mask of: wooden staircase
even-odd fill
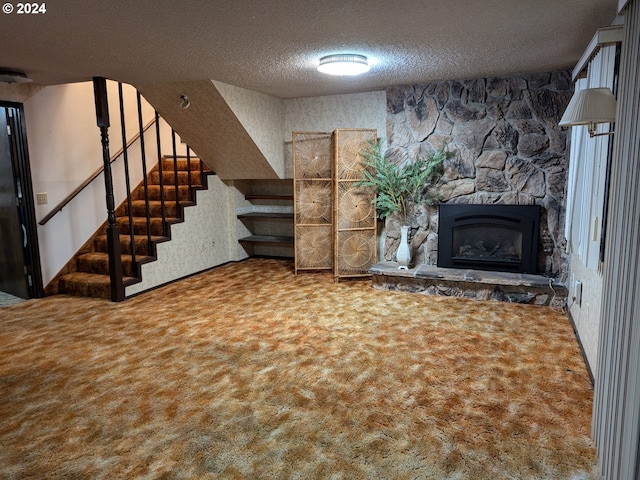
[[[172,156],[162,159],[162,187],[158,167],[154,167],[147,176],[147,186],[148,202],[145,198],[144,181],[131,192],[131,214],[132,220],[130,224],[129,202],[125,201],[116,210],[116,222],[119,231],[124,285],[128,286],[141,281],[141,265],[157,260],[156,244],[171,240],[171,224],[184,222],[184,207],[196,205],[196,190],[207,189],[207,176],[213,174],[198,158],[176,158]],[[58,293],[110,299],[109,260],[108,256],[106,228],[106,223],[74,257],[57,279]],[[162,209],[163,202],[165,215],[163,220]],[[132,228],[134,234],[132,243],[131,234]]]

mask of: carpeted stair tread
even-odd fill
[[[65,275],[60,278],[59,285],[60,293],[78,296],[83,296],[110,299],[110,279],[109,275],[81,272],[75,272]],[[141,280],[133,277],[124,277],[123,281],[126,286],[137,283]]]
[[[131,203],[131,211],[134,216],[145,216],[147,213],[147,202],[144,200],[133,200]],[[149,200],[148,205],[149,213],[151,217],[162,217],[162,206],[163,202],[155,200]],[[164,201],[164,208],[165,216],[171,218],[178,217],[178,209],[175,201]],[[194,202],[190,201],[179,201],[179,207],[184,207],[194,205]],[[128,216],[128,205],[125,205],[123,214]]]
[[[149,238],[145,235],[134,235],[134,243],[136,247],[135,251],[136,255],[152,255],[149,244]],[[122,254],[131,254],[131,236],[127,234],[121,234],[119,237]],[[107,235],[100,235],[95,238],[94,242],[95,250],[98,252],[107,252]],[[171,237],[156,235],[152,235],[150,241],[154,244],[169,241]]]
[[[189,163],[186,158],[177,158],[176,161],[177,166],[177,170],[182,171],[188,170],[188,166],[189,164],[192,171],[200,171],[200,162],[198,158],[191,157]],[[165,157],[162,162],[162,168],[165,170],[174,170],[174,161],[173,157]],[[202,164],[203,171],[208,172],[210,171],[205,164]]]
[[[133,219],[134,234],[139,235],[147,235],[147,218],[143,216],[139,217],[134,216]],[[160,236],[164,235],[163,224],[162,218],[151,218],[149,222],[150,224],[151,235],[155,235]],[[121,234],[130,234],[129,219],[128,217],[116,217],[116,223]],[[165,218],[167,224],[172,224],[181,222],[181,219],[174,217],[170,218]]]
[[[175,185],[177,176],[177,185],[188,185],[189,179],[189,175],[187,171],[181,171],[175,172],[172,170],[164,170],[162,175],[163,185]],[[202,177],[199,171],[191,171],[191,183],[193,187],[203,187]],[[159,185],[160,183],[160,177],[157,170],[149,173],[149,183]]]
[[[175,185],[164,185],[161,190],[160,185],[152,184],[147,187],[148,198],[151,200],[161,200],[161,192],[164,191],[164,201],[175,201],[176,197],[176,192]],[[192,201],[192,188],[187,185],[178,185],[178,196],[179,200]],[[138,188],[132,195],[132,200],[144,200],[145,196],[144,188]]]
[[[116,224],[118,228],[122,267],[125,286],[142,281],[140,265],[156,260],[156,243],[171,241],[169,225],[183,222],[184,207],[196,205],[196,190],[207,189],[206,176],[213,174],[196,156],[189,161],[183,157],[163,157],[161,173],[156,165],[147,175],[147,189],[140,183],[131,194],[131,201],[125,201],[116,208]],[[104,230],[93,237],[92,252],[75,255],[75,272],[59,277],[58,288],[60,292],[74,295],[110,298],[109,261],[106,234]],[[136,265],[133,264],[132,251],[135,255]],[[129,208],[132,216],[130,226]],[[131,234],[132,228],[134,236],[132,243]],[[159,184],[162,175],[162,186]]]
[[[107,253],[103,252],[92,252],[77,256],[78,270],[81,272],[109,275],[109,257]],[[133,270],[132,260],[132,256],[127,254],[122,254],[121,256],[123,275],[132,277],[136,276]],[[140,264],[148,263],[155,260],[155,257],[148,256],[136,255],[136,262]]]

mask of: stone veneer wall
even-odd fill
[[[423,85],[390,87],[387,91],[387,156],[397,162],[409,161],[447,144],[452,157],[445,162],[445,176],[441,188],[442,202],[456,203],[509,204],[536,204],[542,206],[538,263],[538,273],[561,280],[566,279],[567,265],[564,233],[566,177],[568,163],[567,134],[557,125],[573,93],[569,72],[552,72],[508,77],[436,82]],[[410,240],[415,264],[437,264],[437,207],[423,207],[410,218],[411,228]],[[392,260],[399,240],[398,223],[391,219],[387,223],[385,259]]]

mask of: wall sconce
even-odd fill
[[[567,127],[581,125],[587,125],[590,137],[602,135],[610,135],[614,133],[613,131],[600,133],[596,133],[596,124],[603,123],[610,123],[615,121],[616,111],[616,100],[610,88],[588,88],[576,92],[571,99],[567,108],[559,123],[560,127]]]
[[[370,69],[368,62],[367,57],[359,54],[335,54],[322,57],[317,68],[321,73],[332,75],[344,75],[353,76],[368,72]]]
[[[181,100],[180,107],[181,109],[185,109],[189,108],[190,104],[190,100],[188,96],[184,94],[181,94],[180,96]]]

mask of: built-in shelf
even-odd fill
[[[240,219],[245,218],[261,218],[284,219],[293,219],[293,213],[271,212],[265,212],[253,211],[255,212],[250,212],[238,214],[236,217]]]
[[[264,256],[293,259],[294,255],[293,249],[294,245],[294,221],[292,183],[290,180],[267,181],[251,180],[248,190],[243,193],[246,201],[236,212],[236,217],[243,224],[241,237],[238,241],[249,256]]]
[[[286,200],[290,201],[293,200],[293,195],[284,195],[264,194],[266,195],[258,194],[247,194],[244,199],[251,200]]]
[[[240,242],[252,243],[257,244],[270,244],[289,247],[293,247],[294,242],[294,238],[289,236],[263,235],[250,235],[252,236],[245,237],[238,240]]]

